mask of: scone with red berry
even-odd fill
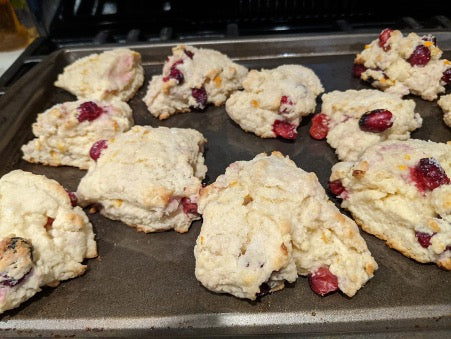
[[[244,91],[233,93],[226,103],[226,110],[229,116],[244,130],[255,134],[263,138],[274,138],[279,137],[287,139],[297,139],[297,129],[303,116],[313,113],[316,107],[316,97],[325,90],[319,79],[312,70],[300,65],[283,65],[274,69],[257,71],[251,70],[243,82]]]
[[[450,127],[451,127],[451,94],[449,94],[447,95],[441,96],[437,103],[440,106],[444,113],[444,115],[443,119],[446,125]]]
[[[62,281],[79,276],[85,272],[87,266],[82,263],[85,258],[92,258],[98,255],[92,226],[82,209],[76,206],[75,194],[66,191],[62,186],[55,181],[42,176],[19,170],[15,170],[3,176],[0,180],[0,314],[5,311],[14,308],[40,291],[42,286],[47,285],[55,287]]]
[[[179,45],[172,49],[173,55],[168,58],[164,65],[162,75],[153,76],[149,84],[147,93],[143,99],[151,114],[161,120],[166,119],[172,115],[178,113],[188,112],[194,109],[203,110],[209,103],[218,106],[223,104],[232,92],[242,88],[242,81],[248,70],[243,66],[235,63],[225,55],[212,49],[196,48],[192,46]]]
[[[419,114],[415,112],[415,102],[411,100],[404,100],[395,94],[373,90],[360,90],[334,91],[322,95],[322,104],[321,113],[316,115],[312,119],[312,125],[310,129],[310,135],[316,139],[322,139],[327,137],[327,142],[334,148],[339,160],[355,161],[366,148],[379,142],[392,139],[405,140],[410,137],[410,132],[422,126],[422,119]]]
[[[65,165],[78,167],[82,169],[87,169],[92,161],[88,153],[93,143],[100,139],[109,139],[118,133],[128,131],[133,124],[132,109],[124,102],[117,100],[107,101],[88,101],[80,100],[55,105],[42,113],[38,114],[37,120],[32,127],[35,138],[22,147],[23,156],[24,160],[34,163],[40,163],[52,166],[61,166]]]
[[[366,45],[364,50],[356,56],[353,68],[354,75],[382,90],[402,95],[413,94],[420,96],[424,99],[431,101],[436,99],[439,94],[445,92],[445,85],[451,83],[451,62],[445,59],[441,59],[442,51],[437,46],[435,37],[430,35],[420,36],[415,33],[410,33],[405,38],[399,30],[392,30],[387,28],[381,32],[379,38]]]
[[[451,271],[451,187],[450,183],[451,169],[451,144],[411,139],[406,141],[385,141],[369,148],[354,162],[340,162],[333,166],[329,185],[332,192],[343,199],[341,206],[350,211],[358,224],[366,231],[386,241],[387,245],[422,263],[434,263]]]
[[[200,218],[197,212],[197,202],[202,182],[207,170],[202,153],[205,139],[201,133],[192,129],[170,128],[165,127],[153,128],[149,126],[135,126],[129,131],[108,140],[100,140],[93,145],[90,154],[95,161],[79,184],[77,194],[80,204],[84,206],[94,204],[100,208],[100,213],[114,220],[120,220],[126,224],[146,233],[173,229],[180,233],[187,232],[192,221]]]
[[[116,98],[126,102],[133,97],[138,89],[142,86],[144,79],[144,72],[141,62],[141,56],[138,52],[125,48],[118,48],[98,54],[92,54],[82,58],[65,67],[63,73],[58,76],[55,86],[62,88],[77,96],[78,99],[110,100]]]
[[[372,276],[377,266],[354,222],[343,214],[329,201],[315,174],[305,172],[286,156],[274,151],[270,156],[262,153],[249,161],[238,161],[229,165],[224,174],[219,176],[214,183],[202,189],[199,201],[199,210],[203,218],[203,224],[194,251],[196,261],[195,276],[207,289],[220,293],[228,293],[240,298],[255,299],[268,293],[284,288],[285,281],[294,282],[299,274],[308,276],[312,290],[321,296],[339,289],[348,296],[353,296]]]

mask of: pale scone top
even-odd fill
[[[437,102],[437,103],[443,111],[444,113],[444,118],[443,116],[444,121],[447,126],[451,127],[451,94],[447,94],[440,97],[440,98]]]

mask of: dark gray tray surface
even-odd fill
[[[87,261],[90,269],[84,276],[64,282],[55,289],[47,288],[19,307],[0,316],[0,335],[94,335],[179,334],[192,335],[211,334],[300,333],[368,333],[428,331],[439,336],[451,329],[451,311],[450,274],[432,265],[419,264],[390,249],[373,236],[362,234],[379,265],[374,277],[352,299],[338,293],[325,297],[316,296],[310,289],[306,278],[301,277],[292,285],[257,302],[251,302],[209,292],[195,279],[193,247],[202,222],[195,222],[187,234],[168,232],[151,234],[137,233],[134,229],[95,214],[90,216],[98,242],[99,258]],[[208,107],[204,113],[195,112],[177,115],[161,122],[151,116],[142,101],[150,77],[161,72],[162,61],[170,52],[170,45],[130,46],[142,54],[146,77],[145,84],[131,101],[136,124],[143,125],[195,128],[203,133],[208,140],[205,157],[208,168],[208,183],[213,182],[232,161],[252,159],[257,153],[277,150],[288,155],[302,168],[316,173],[325,187],[333,165],[338,159],[325,141],[314,141],[308,134],[310,116],[303,121],[298,131],[298,139],[294,142],[277,139],[262,139],[243,131],[227,117],[224,107]],[[37,114],[57,103],[74,100],[72,95],[53,86],[54,81],[65,65],[94,50],[81,48],[56,51],[16,83],[0,101],[0,176],[17,168],[54,178],[67,188],[75,190],[84,171],[68,167],[55,168],[30,164],[21,159],[20,146],[32,138],[31,125]],[[294,37],[194,43],[221,50],[249,68],[270,68],[289,63],[302,64],[313,69],[322,81],[326,91],[371,88],[350,75],[354,55],[375,35],[351,35]],[[437,104],[413,97],[424,120],[423,127],[411,135],[415,138],[444,142],[450,139],[450,131],[442,122],[442,113]],[[440,48],[446,50],[444,57],[451,59],[451,32],[437,33]]]

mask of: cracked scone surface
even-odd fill
[[[98,54],[92,54],[77,60],[71,64],[65,67],[63,73],[58,76],[55,86],[62,88],[73,94],[79,99],[112,100],[110,99],[117,98],[123,101],[127,101],[133,97],[144,81],[144,72],[141,62],[141,57],[139,53],[125,48],[118,48]]]
[[[90,147],[99,140],[112,138],[115,134],[127,131],[133,124],[132,109],[124,102],[117,100],[112,100],[111,102],[78,100],[55,105],[37,116],[37,121],[32,125],[33,133],[36,138],[22,146],[23,159],[29,162],[55,166],[67,165],[87,169],[92,161],[89,155]]]
[[[176,113],[189,112],[192,108],[199,109],[204,109],[207,104],[222,105],[233,92],[242,88],[242,81],[248,72],[246,67],[233,62],[228,56],[211,49],[197,48],[190,46],[179,45],[172,49],[173,55],[169,56],[163,67],[162,75],[154,75],[149,83],[147,93],[143,99],[151,114],[160,120],[165,119]]]
[[[451,94],[449,94],[447,95],[441,96],[437,103],[443,111],[444,112],[444,116],[443,119],[446,125],[450,127],[451,127]]]
[[[340,162],[332,167],[331,181],[340,181],[345,190],[339,196],[343,198],[342,206],[350,211],[359,225],[366,231],[386,241],[387,245],[416,260],[423,263],[433,262],[447,270],[451,269],[451,205],[451,186],[448,181],[451,174],[451,144],[411,139],[406,141],[386,141],[371,147],[355,162]],[[419,172],[420,159],[431,159],[422,161],[423,172]],[[432,181],[427,185],[423,182]]]
[[[192,129],[170,128],[163,127],[155,128],[148,126],[134,126],[131,130],[115,137],[107,142],[107,148],[102,150],[101,154],[94,165],[90,167],[86,175],[82,178],[77,191],[79,201],[81,205],[101,204],[100,212],[105,216],[114,220],[120,220],[126,224],[146,233],[173,229],[179,233],[187,232],[193,220],[199,219],[196,208],[201,182],[207,171],[202,153],[204,144],[206,140],[201,133]]]
[[[361,67],[360,78],[365,81],[369,81],[373,86],[382,90],[403,95],[412,94],[420,96],[424,99],[431,101],[436,99],[438,94],[445,92],[445,87],[446,83],[443,79],[444,73],[451,68],[451,63],[445,59],[440,59],[442,55],[442,51],[435,45],[431,36],[421,37],[415,33],[409,33],[405,38],[399,30],[394,30],[386,34],[385,39],[382,33],[380,38],[373,40],[370,44],[366,45],[364,50],[357,55],[354,62]],[[419,52],[425,54],[429,54],[430,60],[426,62],[427,58],[423,56],[420,65],[411,59],[418,59],[418,56],[414,57]]]
[[[301,121],[302,117],[314,112],[316,107],[316,97],[325,90],[319,79],[312,70],[300,65],[283,65],[274,69],[257,71],[251,70],[243,82],[244,91],[233,93],[226,103],[226,110],[229,116],[244,130],[255,134],[263,138],[274,138],[278,136],[282,136],[277,128],[277,124],[281,124],[295,132]]]
[[[199,209],[203,217],[203,224],[194,249],[196,261],[195,276],[206,288],[219,293],[229,293],[237,297],[254,300],[260,294],[263,283],[272,291],[283,289],[285,280],[293,283],[299,274],[304,275],[315,272],[322,267],[327,267],[338,279],[338,288],[349,296],[353,296],[372,275],[377,266],[358,230],[357,226],[352,220],[341,214],[335,206],[329,201],[315,174],[306,172],[296,166],[288,157],[284,157],[277,151],[271,155],[261,154],[250,161],[240,161],[230,164],[224,175],[220,175],[214,183],[202,189],[199,201]]]
[[[85,258],[92,258],[97,256],[96,244],[92,227],[86,215],[80,207],[72,207],[68,194],[62,186],[55,181],[42,176],[19,170],[15,170],[3,176],[0,181],[0,313],[10,309],[14,308],[40,291],[40,287],[45,285],[56,286],[60,281],[76,277],[84,273],[87,267],[82,263]]]
[[[387,93],[376,90],[362,89],[362,90],[333,91],[322,95],[322,103],[321,112],[327,115],[329,121],[328,125],[327,142],[334,148],[337,155],[340,160],[352,161],[356,160],[363,151],[370,146],[382,141],[389,139],[406,140],[410,137],[410,132],[422,126],[422,119],[419,114],[415,112],[415,102],[412,100],[404,100],[396,94]],[[389,110],[392,114],[392,126],[384,131],[379,133],[364,131],[359,126],[359,120],[363,114],[377,109]]]

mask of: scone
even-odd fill
[[[413,94],[420,96],[424,99],[431,101],[436,99],[438,94],[445,92],[445,85],[451,83],[451,62],[445,59],[440,59],[442,52],[437,46],[435,37],[431,35],[419,36],[415,33],[410,33],[405,38],[399,30],[392,30],[387,28],[381,32],[379,38],[366,45],[364,50],[355,57],[353,69],[354,75],[368,82],[373,86],[382,90],[402,95]]]
[[[63,88],[81,99],[109,100],[116,98],[126,102],[133,97],[138,89],[142,86],[144,79],[144,72],[141,62],[141,57],[139,53],[125,48],[118,48],[98,54],[92,54],[82,58],[65,67],[63,73],[58,76],[55,86]]]
[[[310,135],[316,139],[321,139],[327,137],[327,142],[334,148],[339,160],[355,161],[366,148],[377,143],[388,139],[407,140],[410,136],[410,132],[422,126],[422,119],[419,114],[415,112],[415,102],[411,100],[403,100],[398,95],[374,90],[363,90],[335,91],[322,95],[322,104],[321,113],[313,117]]]
[[[382,142],[367,149],[356,162],[340,162],[333,166],[329,184],[332,192],[343,199],[342,206],[350,211],[357,222],[365,231],[385,240],[388,246],[397,250],[409,257],[423,263],[433,262],[447,270],[451,270],[451,187],[450,183],[451,169],[451,144],[411,139],[406,141],[397,141],[393,140]]]
[[[173,55],[168,58],[164,65],[162,75],[153,76],[149,84],[147,93],[143,99],[151,114],[161,120],[166,119],[175,113],[189,112],[192,108],[199,109],[204,109],[207,104],[222,105],[232,92],[242,88],[242,81],[248,72],[245,67],[233,62],[225,55],[217,51],[209,49],[197,48],[190,46],[179,45],[172,49]]]
[[[115,134],[129,130],[133,124],[132,109],[124,102],[115,99],[110,102],[100,101],[88,101],[80,100],[56,105],[38,115],[37,120],[32,126],[35,139],[22,146],[23,158],[27,161],[34,163],[42,163],[46,165],[57,166],[65,165],[78,167],[86,170],[92,162],[89,153],[92,144],[98,140],[112,138]]]
[[[372,275],[377,266],[354,222],[342,214],[328,199],[315,174],[306,172],[296,166],[294,162],[276,151],[269,156],[262,153],[250,161],[240,161],[230,164],[224,175],[220,175],[214,183],[202,189],[198,207],[203,217],[203,224],[194,251],[196,261],[195,276],[207,289],[220,293],[229,293],[240,298],[255,299],[270,292],[282,289],[285,281],[294,282],[299,275],[308,275],[311,286],[316,293],[323,295],[339,289],[348,296],[353,296]]]
[[[205,140],[201,133],[192,129],[140,126],[135,126],[129,131],[121,134],[110,140],[101,140],[93,145],[90,154],[96,162],[81,180],[77,192],[79,203],[83,206],[94,204],[101,206],[100,211],[103,215],[114,220],[120,220],[126,224],[146,233],[172,229],[181,233],[187,232],[193,220],[199,219],[197,212],[197,202],[202,180],[207,172],[202,152]]]
[[[55,181],[42,176],[19,170],[15,170],[3,176],[0,180],[0,313],[16,307],[21,303],[35,295],[43,285],[57,286],[60,281],[76,277],[84,273],[87,268],[82,262],[87,258],[92,258],[98,256],[92,226],[81,208],[73,206],[73,200],[61,185]]]
[[[229,116],[244,130],[255,134],[263,138],[274,138],[279,136],[286,139],[294,139],[298,136],[296,130],[301,121],[302,117],[314,112],[316,107],[316,97],[325,90],[319,79],[312,70],[300,65],[283,65],[274,69],[257,71],[251,70],[243,82],[244,91],[233,93],[226,103],[226,110]]]
[[[451,94],[449,94],[447,95],[441,96],[437,103],[440,106],[444,113],[444,115],[443,119],[446,125],[450,127],[451,127]]]

